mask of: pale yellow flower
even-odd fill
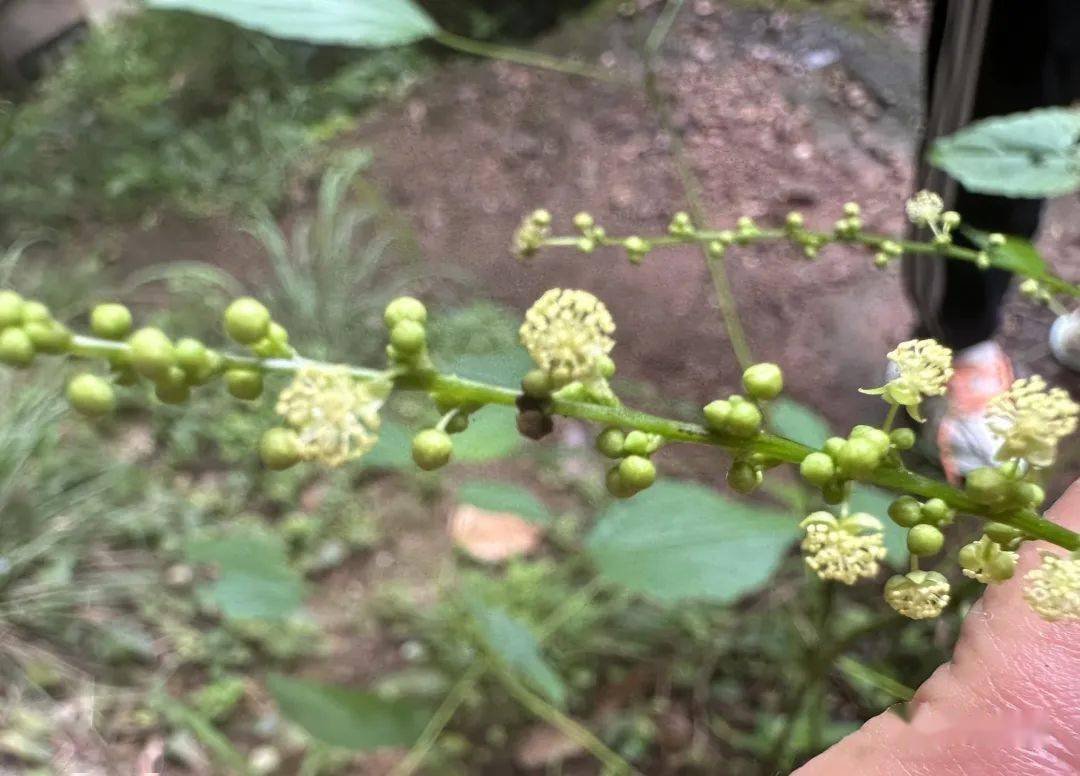
[[[1040,566],[1028,572],[1025,577],[1024,597],[1035,612],[1045,619],[1051,621],[1080,619],[1080,559],[1076,552],[1064,557],[1049,551],[1041,550],[1042,561]]]
[[[540,208],[526,215],[514,233],[512,239],[512,250],[515,256],[522,259],[531,257],[543,246],[544,242],[550,235],[551,214],[547,211]]]
[[[1080,409],[1065,390],[1056,387],[1048,390],[1045,381],[1038,376],[1016,380],[1009,390],[991,400],[986,411],[989,429],[1004,440],[998,452],[998,458],[1003,460],[1021,458],[1035,466],[1045,467],[1053,463],[1059,440],[1076,430]]]
[[[591,293],[580,290],[565,290],[556,288],[548,291],[528,310],[519,332],[521,342],[537,365],[551,376],[557,385],[575,381],[596,381],[600,376],[602,363],[615,344],[611,336],[615,329],[614,323],[605,305]]]
[[[858,513],[839,519],[826,511],[812,513],[799,524],[806,532],[801,545],[806,565],[822,579],[838,581],[852,586],[859,578],[873,577],[878,573],[880,561],[885,557],[886,551],[883,542],[882,524],[878,519],[866,513]]]
[[[378,413],[389,391],[389,383],[381,381],[358,381],[343,367],[321,367],[307,366],[298,371],[291,385],[280,394],[275,411],[296,431],[301,457],[306,460],[316,460],[333,467],[361,456],[377,443],[380,421]]]
[[[946,392],[948,383],[953,374],[952,359],[952,350],[931,339],[904,341],[886,356],[893,364],[896,376],[883,386],[875,389],[861,389],[863,393],[882,396],[889,403],[904,406],[913,417],[920,421],[919,406],[923,398],[941,395]]]
[[[946,578],[938,572],[930,571],[912,571],[905,575],[897,575],[890,578],[885,585],[885,599],[894,610],[910,619],[925,619],[939,616],[950,600],[950,587]]]
[[[944,210],[944,203],[940,195],[923,189],[907,200],[905,209],[909,220],[917,226],[930,227],[936,226],[940,219]]]

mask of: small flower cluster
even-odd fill
[[[537,209],[526,216],[514,233],[512,240],[512,250],[514,255],[522,259],[529,258],[536,254],[550,235],[550,230],[552,218],[549,211],[542,209]]]
[[[863,393],[882,396],[890,404],[903,406],[914,419],[922,421],[920,406],[923,398],[943,395],[953,374],[951,350],[932,339],[905,341],[886,356],[893,364],[896,375],[883,386],[875,389],[860,389]]]
[[[1049,621],[1067,620],[1080,620],[1080,553],[1074,552],[1064,557],[1044,550],[1040,552],[1042,560],[1040,566],[1028,572],[1025,577],[1024,597],[1037,614]]]
[[[37,300],[26,300],[14,291],[0,289],[0,363],[22,368],[31,365],[36,353],[54,354],[64,352],[70,344],[72,334],[64,325],[55,320],[47,306]]]
[[[604,379],[609,360],[608,356],[615,343],[611,336],[615,330],[615,325],[605,305],[592,294],[581,290],[567,290],[555,288],[548,291],[528,310],[519,332],[520,341],[534,361],[549,378],[553,387],[558,388],[573,382],[591,382]]]
[[[880,563],[886,555],[881,522],[873,516],[865,513],[856,513],[840,519],[828,512],[820,511],[811,514],[799,524],[806,532],[801,545],[806,565],[822,579],[836,581],[851,585],[861,578],[870,578],[876,576],[880,568]]]
[[[295,435],[297,453],[300,459],[320,462],[333,468],[361,456],[376,445],[380,423],[379,411],[390,390],[390,383],[383,381],[360,381],[353,377],[345,367],[331,368],[307,366],[298,371],[289,387],[280,394],[275,409]]]
[[[922,190],[913,195],[907,202],[905,207],[907,215],[910,221],[917,226],[931,229],[936,244],[947,245],[952,241],[951,233],[960,223],[960,215],[954,211],[945,211],[941,196],[933,192]]]
[[[1016,380],[1009,390],[991,400],[987,412],[988,424],[992,432],[1003,439],[997,458],[1004,460],[1023,459],[1033,466],[1046,467],[1053,463],[1060,440],[1076,430],[1080,408],[1062,388],[1048,388],[1044,380],[1038,376]]]
[[[903,575],[894,575],[885,583],[885,601],[899,613],[911,619],[926,619],[939,616],[950,601],[950,587],[946,578],[940,572],[915,570]]]
[[[747,396],[734,394],[725,399],[714,400],[702,409],[706,426],[715,433],[739,440],[747,440],[759,435],[764,424],[763,404],[779,396],[783,389],[783,374],[779,366],[773,363],[764,362],[752,365],[745,370],[742,377],[742,384]],[[737,492],[745,494],[753,492],[763,482],[765,466],[771,462],[756,454],[737,456],[728,471],[726,479],[728,485]]]

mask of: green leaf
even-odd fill
[[[1029,240],[1015,236],[1007,236],[1005,244],[999,247],[989,248],[988,233],[968,227],[961,231],[981,249],[985,249],[992,266],[1030,277],[1041,278],[1047,275],[1047,267],[1045,261]]]
[[[267,686],[284,716],[316,738],[326,743],[356,751],[368,750],[385,746],[410,746],[416,741],[430,716],[430,710],[424,705],[402,699],[384,699],[372,693],[290,678],[280,675],[270,675],[267,680]]]
[[[279,38],[300,40],[315,44],[372,47],[382,47],[406,44],[437,34],[440,29],[426,12],[410,0],[304,0],[300,3],[277,0],[146,0],[149,6],[156,9],[182,10],[214,17]]]
[[[490,405],[479,410],[470,416],[470,423],[467,430],[454,436],[454,451],[452,460],[460,462],[483,462],[505,458],[515,453],[523,441],[517,429],[513,409],[500,406]]]
[[[495,384],[506,387],[517,388],[522,378],[534,365],[526,351],[520,347],[501,352],[485,354],[466,354],[453,361],[449,366],[448,371],[461,377]]]
[[[209,595],[226,617],[241,619],[280,619],[290,614],[300,606],[305,594],[305,585],[299,573],[290,566],[283,541],[278,536],[247,531],[236,531],[228,534],[209,534],[189,541],[185,549],[187,560],[194,564],[212,564],[218,568],[218,577],[209,587]]]
[[[1080,158],[1077,151],[1077,141],[1080,136],[1080,112],[1063,108],[1047,108],[980,121],[934,143],[929,156],[931,163],[944,170],[973,192],[1035,198],[1064,195],[1080,189]]]
[[[887,551],[886,560],[894,569],[907,571],[909,555],[906,542],[908,531],[891,520],[888,516],[888,508],[896,497],[892,494],[872,486],[861,484],[855,484],[850,502],[851,511],[868,513],[880,519],[883,524],[884,541]]]
[[[665,481],[626,501],[615,503],[604,512],[587,540],[587,549],[603,577],[640,594],[667,604],[693,598],[728,603],[764,585],[799,532],[795,516],[723,497],[711,489],[692,483]]]
[[[541,693],[551,702],[561,706],[565,704],[567,687],[543,658],[539,643],[527,627],[511,617],[503,609],[474,602],[470,606],[478,634],[486,650],[499,660],[517,677]]]
[[[808,407],[793,400],[781,397],[770,403],[769,410],[769,417],[772,428],[779,434],[799,443],[819,449],[831,433],[829,424],[820,414]]]
[[[551,522],[552,516],[546,505],[527,489],[513,484],[490,480],[476,480],[463,483],[458,487],[457,496],[459,501],[492,512],[511,513],[536,524],[547,524]]]
[[[415,466],[411,457],[411,448],[412,434],[408,428],[402,424],[393,420],[383,420],[379,432],[379,438],[376,444],[361,460],[362,465],[368,467],[391,469],[407,469]]]

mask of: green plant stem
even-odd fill
[[[580,724],[531,691],[514,677],[502,670],[496,673],[502,684],[515,699],[532,714],[561,732],[587,751],[613,773],[642,775],[637,770]]]
[[[668,103],[661,89],[655,65],[656,57],[685,0],[668,0],[647,38],[643,52],[644,73],[643,86],[646,97],[670,143],[670,155],[679,178],[690,214],[697,224],[708,222],[700,183],[687,161],[681,135],[674,128]],[[701,242],[699,246],[712,282],[723,325],[737,362],[744,369],[753,363],[754,359],[731,287],[723,256],[710,254],[706,247],[708,242]]]
[[[477,661],[462,675],[448,693],[427,724],[417,741],[402,760],[389,772],[388,776],[410,776],[420,768],[432,748],[463,702],[489,667],[486,661]]]
[[[625,407],[552,399],[551,414],[627,429],[634,429],[658,435],[669,441],[715,446],[741,456],[758,452],[767,459],[797,464],[813,450],[802,444],[764,431],[749,439],[741,439],[714,432],[699,424],[656,416]],[[900,464],[885,462],[865,480],[893,491],[925,498],[940,498],[960,512],[1013,526],[1028,536],[1050,542],[1068,550],[1080,549],[1080,535],[1041,517],[1032,511],[993,512],[971,500],[960,490],[941,481],[908,470]],[[347,365],[350,374],[363,380],[392,379],[397,389],[430,392],[449,404],[514,406],[520,394],[514,390],[439,372],[433,369],[399,370],[380,370]],[[272,374],[291,374],[306,366],[336,367],[340,366],[302,359],[269,359],[233,354],[222,354],[224,368],[242,367]],[[106,359],[127,354],[129,347],[126,343],[75,334],[68,353],[81,357]]]
[[[480,680],[495,665],[491,658],[474,662],[449,691],[416,742],[406,755],[390,772],[387,776],[412,776],[421,766],[432,748],[461,705]],[[562,604],[541,624],[536,638],[541,645],[591,601],[603,586],[603,581],[598,577],[594,577],[573,596]]]
[[[726,230],[702,229],[686,235],[660,235],[642,238],[654,248],[660,248],[694,244],[706,245],[711,242],[728,240],[734,235],[734,245],[748,245],[766,242],[787,241],[802,249],[800,238],[818,241],[821,246],[835,243],[857,245],[879,251],[885,242],[895,243],[907,254],[936,254],[977,264],[980,251],[953,244],[944,245],[902,239],[861,231],[842,237],[832,233],[801,228],[797,230],[775,229],[757,229],[749,233],[739,233],[736,229]],[[1032,274],[1019,267],[1009,267],[1012,271],[1038,281],[1052,291],[1080,299],[1080,286],[1051,273]],[[581,237],[554,236],[544,240],[545,245],[556,247],[576,247]],[[599,245],[623,247],[626,237],[606,236],[597,240]]]
[[[442,45],[459,52],[517,64],[605,82],[628,84],[627,80],[618,75],[587,64],[544,54],[536,51],[507,46],[468,38],[443,30],[436,34],[433,39]]]

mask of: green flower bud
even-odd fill
[[[726,254],[726,246],[720,240],[711,240],[706,245],[706,251],[708,259],[720,259]]]
[[[135,332],[128,340],[131,350],[132,366],[139,374],[152,379],[161,378],[175,363],[175,349],[168,337],[158,328],[144,328]]]
[[[860,206],[854,202],[846,202],[843,206],[843,212],[845,216],[851,218],[860,216],[861,212]]]
[[[551,393],[551,383],[548,374],[544,371],[539,369],[535,369],[528,372],[523,378],[521,383],[522,391],[525,395],[534,398],[543,398],[547,396]]]
[[[847,441],[846,439],[839,437],[830,437],[825,442],[823,446],[823,451],[832,458],[836,460],[841,450],[846,445]]]
[[[1006,244],[1006,238],[1004,234],[1000,233],[992,233],[987,236],[987,242],[990,247],[995,248],[1000,248]]]
[[[614,376],[616,369],[615,361],[609,356],[605,355],[597,356],[596,363],[597,371],[602,378],[609,379]]]
[[[384,322],[390,330],[398,323],[404,320],[409,320],[421,324],[425,324],[427,320],[427,310],[422,302],[412,297],[400,297],[391,301],[386,308],[384,314]]]
[[[960,214],[954,211],[947,211],[942,214],[942,222],[945,227],[949,229],[953,229],[960,224],[961,220]]]
[[[261,438],[259,450],[261,460],[266,467],[272,470],[282,470],[287,469],[298,463],[301,459],[298,439],[296,433],[286,428],[273,428],[266,431]]]
[[[1028,481],[1024,481],[1017,484],[1015,488],[1015,492],[1017,499],[1023,503],[1036,508],[1042,505],[1045,500],[1046,496],[1045,490],[1039,485],[1033,482]]]
[[[893,522],[902,527],[911,528],[917,525],[922,520],[922,505],[914,498],[910,496],[901,496],[892,502],[888,510],[888,515]]]
[[[36,301],[26,301],[23,306],[22,313],[22,317],[23,323],[29,323],[34,321],[45,322],[52,320],[52,316],[47,306],[40,302]]]
[[[437,469],[445,465],[450,459],[453,449],[453,443],[451,437],[443,431],[434,428],[424,430],[415,435],[412,442],[412,457],[415,463],[422,469],[429,471]]]
[[[71,332],[62,324],[54,320],[42,321],[37,320],[26,323],[23,327],[38,352],[50,354],[57,354],[65,352],[70,345],[72,337]]]
[[[976,256],[975,263],[978,268],[982,270],[990,269],[991,262],[988,254],[984,251],[979,251]]]
[[[552,221],[552,215],[548,210],[541,208],[533,211],[529,217],[533,224],[537,226],[544,227],[549,226]]]
[[[1023,537],[1023,533],[1018,529],[1006,524],[998,522],[987,522],[984,527],[984,532],[990,539],[1004,547],[1010,546]]]
[[[654,465],[649,459],[639,455],[630,455],[622,460],[618,466],[619,477],[625,486],[636,491],[642,490],[652,485],[656,478],[656,470]]]
[[[997,582],[1002,582],[1012,578],[1015,572],[1017,560],[1015,553],[1009,552],[1001,552],[989,560],[986,569],[991,579]]]
[[[594,218],[588,212],[578,212],[573,218],[573,226],[583,232],[588,232],[595,224]]]
[[[837,462],[839,471],[842,476],[853,479],[868,477],[879,465],[883,456],[883,450],[874,442],[868,439],[854,438],[847,441],[839,451],[837,455]]]
[[[897,450],[904,451],[912,449],[917,441],[915,432],[909,428],[899,428],[893,430],[889,435],[890,442]]]
[[[925,524],[919,524],[914,526],[909,530],[907,538],[907,545],[910,552],[919,557],[923,557],[936,554],[940,551],[944,543],[944,535],[936,526]]]
[[[622,456],[625,437],[624,433],[620,429],[611,427],[605,429],[597,436],[595,445],[598,452],[604,456],[610,458],[618,458]]]
[[[724,429],[733,436],[741,438],[748,438],[755,435],[760,431],[763,420],[762,412],[754,404],[744,401],[732,404]]]
[[[780,367],[773,363],[760,363],[751,366],[744,371],[742,379],[743,386],[750,397],[759,400],[770,400],[779,395],[783,389],[783,376]]]
[[[11,290],[0,290],[0,329],[21,325],[23,318],[23,314],[24,300],[19,294]]]
[[[176,363],[190,376],[196,376],[202,373],[207,367],[207,349],[203,343],[196,339],[190,338],[183,338],[176,343],[175,350]]]
[[[649,242],[638,236],[628,236],[624,241],[624,247],[628,255],[629,260],[633,263],[639,263],[651,249]]]
[[[728,485],[735,491],[742,494],[748,494],[754,491],[763,481],[763,473],[760,469],[745,461],[737,460],[732,463],[727,475],[726,480]]]
[[[400,321],[393,326],[390,333],[390,342],[399,353],[409,356],[414,355],[423,349],[426,343],[426,331],[424,325],[416,321],[407,319]]]
[[[831,457],[822,452],[814,452],[807,455],[800,464],[800,474],[810,484],[820,488],[833,479],[835,475],[835,466]]]
[[[873,263],[876,268],[880,269],[884,269],[888,267],[891,258],[883,252],[877,252],[873,258]]]
[[[790,229],[801,229],[804,224],[804,219],[802,214],[798,212],[792,211],[787,214],[785,220],[786,226]]]
[[[31,339],[22,328],[10,327],[0,331],[0,362],[15,367],[24,367],[31,364],[36,353]]]
[[[921,520],[931,524],[937,524],[946,523],[952,518],[952,511],[949,507],[946,502],[939,498],[931,498],[921,506]]]
[[[158,400],[166,404],[177,405],[186,402],[190,397],[190,387],[185,379],[185,373],[178,367],[166,371],[164,378],[155,383],[155,395]],[[178,376],[174,370],[180,371]]]
[[[266,336],[271,322],[271,315],[267,308],[259,301],[250,297],[243,297],[233,301],[224,312],[224,327],[227,334],[236,342],[243,345],[253,345]]]
[[[1008,495],[1011,483],[1008,477],[997,468],[989,467],[980,467],[969,472],[966,477],[964,488],[966,494],[975,502],[984,505],[990,505],[1000,502]]]
[[[623,454],[642,456],[647,455],[654,451],[652,436],[644,432],[637,430],[633,430],[626,434],[623,446]]]
[[[121,340],[131,332],[133,323],[133,318],[130,311],[126,306],[115,303],[99,304],[91,311],[90,322],[91,330],[95,335],[106,339]]]
[[[81,413],[90,417],[100,417],[111,413],[115,407],[115,396],[111,385],[105,380],[95,375],[85,373],[76,376],[67,385],[66,394],[69,401],[74,408]]]
[[[242,368],[230,368],[225,373],[225,381],[228,392],[236,398],[243,400],[254,400],[260,397],[263,391],[263,374],[257,370]]]
[[[619,466],[614,466],[606,472],[605,481],[605,486],[611,496],[622,499],[628,498],[636,493],[634,489],[624,482],[620,473]]]
[[[723,432],[726,428],[726,424],[731,412],[731,406],[729,402],[725,400],[716,400],[706,405],[703,411],[707,427],[714,431]]]
[[[863,425],[858,425],[851,431],[851,438],[856,439],[862,439],[870,442],[882,453],[886,452],[890,446],[891,442],[890,436],[882,430],[873,426]]]

